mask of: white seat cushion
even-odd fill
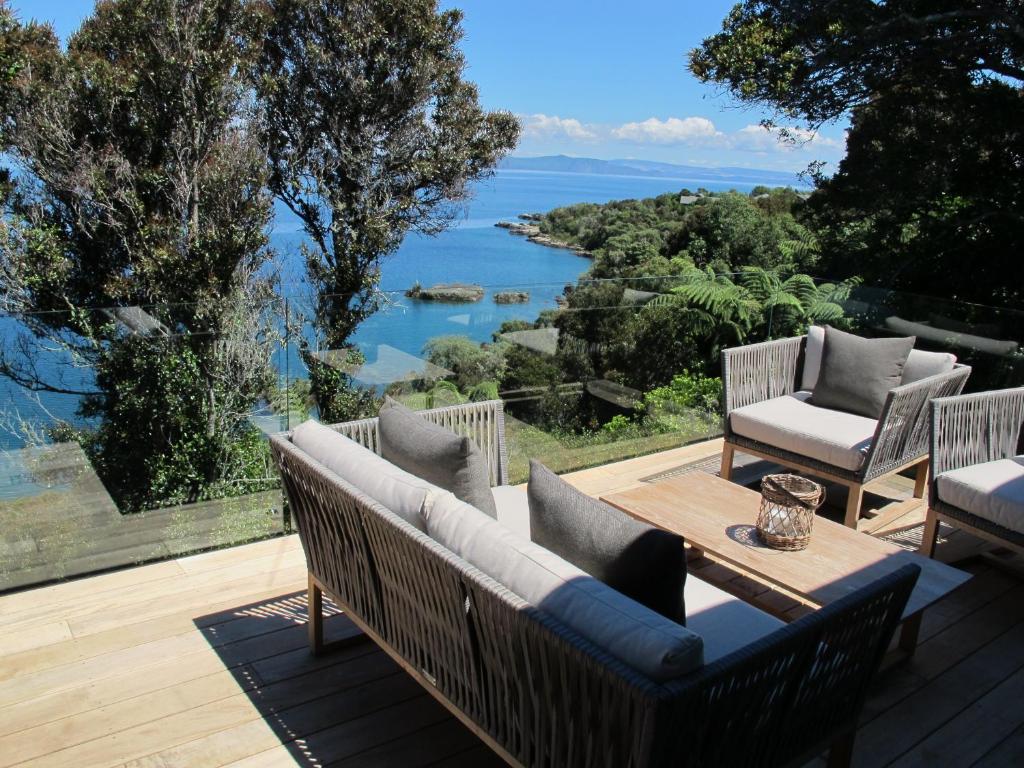
[[[916,382],[928,377],[952,371],[957,360],[956,356],[950,353],[936,352],[930,352],[913,348],[908,357],[902,375],[901,384],[905,385]]]
[[[703,642],[699,635],[651,610],[611,588],[544,548],[517,535],[493,519],[449,493],[437,499],[425,513],[427,533],[439,543],[481,570],[529,603],[544,610],[613,656],[652,679],[661,682],[678,677],[701,666]]]
[[[758,640],[784,626],[784,622],[691,574],[687,576],[684,591],[688,628],[703,638],[705,663],[711,663],[748,644]]]
[[[499,486],[490,488],[497,510],[497,520],[508,529],[527,540],[531,540],[530,513],[527,493],[525,488],[518,486]]]
[[[295,446],[361,491],[420,530],[425,531],[423,508],[444,491],[403,470],[342,434],[313,420],[307,420],[292,431],[291,440]]]
[[[939,498],[946,503],[1013,531],[1024,534],[1024,455],[1000,460],[964,467],[937,475],[936,484]]]
[[[738,435],[840,468],[851,471],[857,471],[862,465],[876,429],[877,421],[860,415],[818,407],[807,402],[811,392],[802,391],[740,408],[730,412],[730,428]]]

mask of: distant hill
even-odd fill
[[[704,180],[718,182],[742,182],[775,186],[793,186],[806,187],[806,183],[800,181],[795,173],[734,167],[715,168],[681,165],[651,161],[623,159],[619,160],[605,160],[558,155],[537,157],[507,157],[500,162],[499,169],[558,172],[569,173],[691,179],[698,182]]]

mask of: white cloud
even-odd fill
[[[736,149],[759,152],[790,152],[805,148],[843,149],[846,142],[823,136],[819,133],[793,126],[780,126],[769,129],[761,125],[748,125],[732,134],[732,146]]]
[[[719,132],[712,121],[702,117],[670,118],[663,120],[653,117],[641,122],[628,122],[612,130],[612,136],[619,139],[643,143],[668,144],[691,144],[704,145],[717,143],[723,138],[723,134]]]
[[[574,118],[564,118],[542,114],[519,115],[525,137],[538,138],[563,137],[583,141],[591,141],[598,138],[597,133],[585,126],[578,120]]]

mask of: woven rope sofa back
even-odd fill
[[[868,683],[895,628],[917,573],[911,566],[681,679],[659,686],[512,593],[309,457],[282,434],[270,440],[310,572],[377,640],[522,765],[572,767],[759,765],[781,765],[826,746],[837,731],[856,718]],[[335,427],[351,436],[355,431],[372,440],[376,427],[368,420]],[[495,478],[503,477],[504,445],[496,445],[490,454],[503,463],[495,469]]]

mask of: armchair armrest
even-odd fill
[[[1024,416],[1024,387],[1004,390],[941,398],[931,402],[931,470],[930,497],[936,499],[934,485],[936,476],[947,471],[1016,455]]]
[[[881,476],[927,455],[929,448],[929,430],[928,411],[931,399],[957,395],[961,392],[971,372],[971,368],[958,363],[952,371],[925,378],[919,381],[894,388],[888,394],[863,470],[865,481]]]
[[[505,439],[503,400],[492,400],[443,407],[417,412],[423,418],[474,440],[485,457],[489,471],[489,479],[492,486],[508,484],[508,460]],[[379,420],[375,417],[331,425],[331,428],[380,455]]]
[[[797,389],[796,381],[799,363],[804,344],[804,336],[752,344],[722,351],[723,405],[726,423],[725,428],[728,434],[728,415],[735,409],[791,393]]]

